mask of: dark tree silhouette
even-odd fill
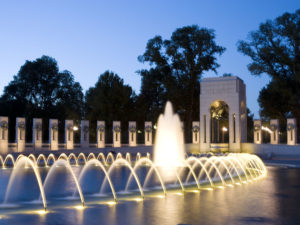
[[[272,79],[269,84],[261,90],[258,100],[261,108],[261,116],[268,118],[279,118],[281,123],[285,123],[286,117],[292,116],[297,118],[299,130],[300,126],[300,43],[300,10],[298,10],[294,13],[285,13],[273,20],[269,20],[259,26],[258,30],[250,33],[247,41],[238,41],[238,50],[250,57],[252,61],[248,66],[249,71],[254,75],[268,74]]]
[[[211,70],[216,72],[218,66],[216,57],[224,52],[225,48],[218,46],[215,42],[215,35],[213,30],[204,28],[200,28],[196,25],[192,25],[176,29],[172,34],[170,40],[163,40],[161,36],[156,36],[148,41],[144,54],[138,57],[140,62],[147,62],[151,65],[151,70],[143,70],[139,71],[142,77],[142,86],[140,96],[145,103],[146,108],[151,114],[153,109],[156,117],[157,110],[161,110],[167,100],[172,100],[175,109],[180,115],[182,120],[184,120],[186,125],[185,133],[189,135],[191,132],[191,120],[199,120],[199,93],[200,89],[199,82],[203,72]],[[152,99],[158,97],[161,99]]]
[[[89,88],[86,93],[85,100],[86,98],[86,109],[87,117],[91,123],[91,128],[94,132],[91,132],[92,138],[95,142],[96,124],[96,120],[103,120],[106,122],[107,136],[107,141],[111,143],[112,121],[121,121],[122,126],[121,127],[122,131],[123,143],[128,142],[127,138],[128,122],[130,120],[136,120],[135,101],[135,94],[132,89],[129,85],[125,85],[122,79],[116,74],[112,72],[106,71],[99,78],[94,87]]]
[[[79,83],[74,81],[73,75],[68,71],[59,72],[59,69],[56,60],[48,56],[43,56],[33,61],[26,61],[24,65],[20,68],[18,74],[14,76],[13,80],[4,88],[4,92],[0,99],[0,114],[5,115],[10,117],[10,119],[23,116],[27,118],[27,129],[31,127],[32,118],[36,117],[45,119],[45,125],[47,124],[49,118],[57,118],[63,121],[66,119],[81,119],[83,112],[83,96],[82,89]],[[27,138],[30,139],[31,132],[27,132]],[[63,130],[63,124],[59,127]],[[45,138],[47,138],[47,132],[45,132]],[[9,137],[14,138],[13,133]],[[13,121],[10,122],[13,126]],[[46,129],[47,126],[42,126]]]

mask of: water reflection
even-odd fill
[[[49,213],[43,215],[33,214],[15,214],[0,218],[0,224],[24,224],[24,221],[29,224],[120,224],[124,225],[141,224],[151,225],[162,224],[166,225],[183,224],[297,224],[300,219],[300,211],[299,207],[300,197],[300,169],[273,168],[268,168],[268,175],[265,179],[232,188],[217,189],[213,191],[208,191],[204,190],[197,193],[187,192],[183,195],[169,194],[164,198],[148,197],[143,201],[137,202],[132,199],[121,201],[117,205],[97,204],[90,204],[81,211],[73,207],[52,208]]]

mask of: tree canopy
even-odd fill
[[[87,117],[91,120],[104,120],[110,122],[116,120],[131,119],[129,111],[134,111],[133,103],[133,99],[135,95],[132,89],[129,85],[125,85],[122,79],[116,74],[112,72],[107,71],[99,76],[99,78],[94,87],[92,87],[87,90],[85,98],[86,100]]]
[[[190,131],[192,119],[199,119],[199,95],[200,87],[199,82],[203,73],[210,70],[215,71],[219,66],[217,62],[217,56],[221,55],[226,49],[220,46],[215,43],[215,34],[213,30],[199,27],[195,25],[177,28],[172,34],[170,39],[163,40],[161,36],[156,36],[148,41],[144,54],[138,57],[138,61],[150,63],[151,69],[138,71],[142,77],[142,85],[140,97],[145,103],[147,111],[155,114],[162,109],[166,101],[169,100],[174,104],[175,111],[179,113],[181,117],[187,124],[186,131]],[[154,99],[159,97],[159,99]]]
[[[48,56],[43,56],[33,61],[26,61],[24,65],[20,68],[18,74],[14,76],[12,81],[4,88],[4,92],[0,99],[0,115],[7,116],[11,118],[18,117],[26,117],[28,123],[26,123],[27,129],[31,131],[32,121],[33,118],[43,118],[46,126],[43,126],[44,134],[44,140],[48,139],[47,133],[46,131],[49,118],[56,118],[63,122],[66,119],[80,119],[83,115],[83,96],[82,89],[79,83],[74,81],[74,77],[71,72],[65,70],[60,73],[57,63],[55,59]],[[59,127],[60,131],[63,135],[64,124],[60,122]],[[12,141],[14,137],[14,130],[10,129],[10,137]],[[31,132],[27,132],[27,139],[31,140]],[[13,127],[15,122],[14,120],[10,120],[10,126]],[[63,141],[63,136],[60,136],[60,141]]]
[[[35,117],[54,117],[63,118],[67,117],[77,119],[81,118],[82,112],[83,98],[82,89],[79,83],[74,81],[74,76],[67,70],[60,72],[56,60],[48,56],[43,56],[33,61],[26,61],[24,65],[20,68],[18,74],[14,76],[13,80],[4,88],[4,92],[0,100],[0,104],[7,107],[1,107],[1,114],[11,115],[11,109],[14,105],[18,105],[18,116]]]
[[[264,23],[260,24],[259,29],[250,33],[248,41],[239,41],[238,46],[238,50],[247,55],[253,60],[248,66],[248,68],[252,74],[257,75],[265,73],[269,75],[273,80],[285,78],[289,78],[300,81],[299,73],[300,69],[300,10],[298,10],[294,13],[286,13],[274,20],[268,20]]]
[[[269,84],[261,90],[258,100],[261,108],[261,116],[268,118],[279,118],[282,122],[286,120],[286,117],[296,117],[298,122],[298,127],[300,127],[300,53],[300,10],[298,10],[294,13],[285,13],[273,20],[268,20],[260,25],[258,30],[250,33],[247,41],[238,41],[238,50],[251,58],[252,62],[248,66],[249,71],[254,75],[268,74],[272,79]]]
[[[107,71],[100,75],[98,80],[95,85],[95,86],[88,89],[85,96],[86,106],[86,118],[90,120],[94,126],[93,129],[95,129],[95,125],[97,120],[104,120],[106,124],[108,135],[110,134],[113,121],[122,121],[122,130],[127,129],[127,124],[129,120],[136,120],[135,106],[134,104],[135,98],[135,94],[132,89],[129,85],[125,85],[122,79],[116,74],[112,72]]]

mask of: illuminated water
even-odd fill
[[[154,162],[156,165],[165,167],[178,166],[182,165],[182,161],[184,160],[184,152],[185,154],[184,145],[183,131],[182,129],[180,120],[178,115],[173,113],[173,110],[171,102],[167,102],[165,108],[164,114],[160,114],[157,125],[157,132],[154,147]]]
[[[100,153],[96,156],[93,152],[86,156],[83,152],[77,155],[73,153],[56,155],[20,155],[16,158],[10,155],[0,159],[2,167],[0,171],[0,213],[3,221],[20,218],[20,223],[40,224],[44,223],[58,224],[174,224],[196,219],[197,224],[203,220],[206,224],[211,221],[199,216],[203,213],[208,214],[220,213],[213,205],[209,211],[201,207],[211,204],[217,205],[225,202],[214,198],[227,189],[238,189],[242,186],[254,185],[267,176],[267,171],[263,163],[257,156],[248,154],[232,154],[215,156],[210,154],[193,156],[185,156],[184,151],[183,133],[178,115],[173,114],[172,105],[168,102],[165,109],[165,113],[159,117],[155,144],[154,149],[153,162],[150,153],[142,156],[139,152],[135,155],[117,153],[117,155]],[[233,195],[229,193],[230,199],[238,199],[238,191]],[[197,217],[188,215],[196,209],[198,212]],[[22,217],[37,215],[40,221],[33,221],[37,217],[23,218]],[[183,219],[179,216],[184,213]],[[15,224],[19,221],[10,221]],[[227,207],[226,203],[223,207]]]
[[[1,215],[0,224],[25,224],[46,224],[120,224],[124,225],[135,224],[163,224],[167,225],[180,224],[297,224],[300,220],[300,169],[292,169],[269,167],[267,177],[261,180],[232,188],[217,189],[213,191],[200,191],[200,193],[187,192],[182,196],[173,193],[168,194],[165,198],[150,197],[141,202],[137,202],[133,200],[125,200],[119,201],[117,205],[97,204],[90,204],[83,210],[77,209],[73,207],[65,207],[58,205],[50,210],[47,214],[42,215],[31,212],[18,212],[13,214]],[[1,177],[8,177],[10,170],[0,170]],[[124,171],[119,170],[116,175],[121,178]],[[5,186],[5,182],[0,182],[1,191]],[[56,183],[62,182],[64,178],[62,176]]]

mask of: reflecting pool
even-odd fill
[[[215,189],[214,191],[202,190],[199,192],[188,191],[182,194],[180,191],[168,192],[167,196],[159,194],[148,197],[146,196],[144,200],[138,198],[120,199],[116,205],[114,202],[91,202],[83,209],[78,200],[78,205],[57,204],[46,213],[39,210],[31,210],[32,206],[27,206],[31,211],[22,209],[12,214],[8,213],[1,213],[0,220],[0,224],[25,224],[47,224],[120,224],[124,225],[129,224],[176,224],[297,224],[300,219],[300,169],[273,167],[268,167],[268,176],[263,179],[244,185],[236,186],[233,188],[228,187],[221,189]]]

